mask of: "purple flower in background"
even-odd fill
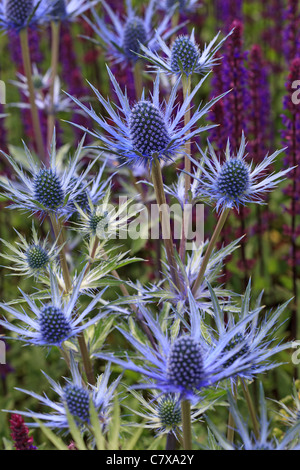
[[[286,84],[287,94],[284,99],[284,108],[286,112],[282,117],[284,128],[282,133],[284,144],[288,146],[286,152],[286,157],[283,164],[295,167],[291,174],[291,178],[289,186],[285,190],[286,194],[290,197],[290,204],[286,209],[291,218],[290,225],[284,227],[285,234],[291,238],[291,252],[288,260],[292,270],[294,301],[294,309],[291,326],[292,337],[296,337],[297,331],[297,323],[296,314],[298,299],[297,279],[298,277],[298,267],[300,260],[300,252],[297,240],[300,234],[299,216],[300,212],[300,143],[300,108],[297,96],[292,94],[296,92],[293,85],[295,81],[298,81],[300,76],[300,58],[295,58],[290,65],[290,70]]]
[[[299,56],[300,38],[299,30],[300,26],[299,4],[298,0],[288,0],[288,6],[285,17],[286,21],[286,26],[283,32],[283,49],[284,53],[287,63],[288,63],[296,57]]]

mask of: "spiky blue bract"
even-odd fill
[[[5,190],[4,194],[13,203],[8,207],[12,209],[16,208],[36,214],[37,213],[42,217],[48,214],[63,218],[69,218],[76,210],[74,203],[81,202],[84,191],[89,192],[90,199],[95,203],[103,196],[106,183],[101,183],[101,179],[103,172],[103,168],[99,173],[99,175],[90,182],[90,171],[98,158],[92,159],[84,171],[79,172],[80,160],[82,156],[84,138],[80,143],[73,157],[69,159],[68,164],[62,165],[59,160],[55,145],[55,136],[54,134],[50,159],[50,166],[46,167],[35,160],[29,150],[24,144],[27,166],[24,170],[13,158],[8,155],[3,153],[15,171],[17,178],[12,180],[4,179],[0,182],[0,186]]]
[[[154,317],[143,305],[138,306],[146,324],[151,331],[157,344],[156,348],[142,341],[133,332],[118,328],[127,340],[138,351],[138,357],[135,362],[130,358],[121,359],[109,354],[95,354],[96,357],[116,363],[122,367],[136,372],[142,376],[144,383],[135,386],[136,388],[157,389],[163,394],[172,393],[178,393],[181,397],[197,402],[200,398],[198,391],[202,391],[207,387],[214,385],[225,379],[233,378],[245,371],[262,369],[261,364],[257,365],[255,352],[236,358],[232,365],[229,360],[240,352],[242,345],[237,345],[231,349],[231,341],[238,334],[244,331],[245,325],[254,320],[257,315],[257,311],[253,312],[246,318],[240,321],[229,331],[225,331],[215,344],[209,343],[202,335],[203,318],[196,305],[191,302],[190,319],[190,326],[186,325],[188,330],[186,334],[176,333],[176,328],[172,328],[171,324],[166,327],[165,318],[163,328],[158,319]]]
[[[7,31],[12,30],[20,31],[28,26],[33,26],[37,24],[45,24],[49,23],[49,2],[46,0],[2,0],[0,4],[0,29]]]
[[[190,121],[186,125],[182,124],[183,118],[193,99],[207,77],[206,75],[185,99],[181,106],[177,106],[176,99],[177,92],[180,85],[180,79],[177,80],[171,92],[168,103],[160,101],[159,90],[160,78],[158,73],[154,85],[153,93],[147,100],[143,92],[140,100],[131,107],[127,95],[120,88],[114,76],[108,67],[108,72],[114,89],[118,97],[119,105],[114,106],[100,94],[96,87],[91,86],[101,104],[108,114],[109,121],[94,111],[92,107],[88,108],[79,100],[69,95],[86,114],[91,117],[100,128],[100,132],[96,130],[92,130],[73,124],[102,142],[104,146],[97,147],[117,155],[126,163],[135,165],[151,163],[154,158],[166,160],[172,160],[177,156],[183,154],[185,142],[211,128],[211,124],[200,128],[197,123],[223,95],[212,100],[204,106],[196,108]]]
[[[226,208],[233,208],[239,210],[240,205],[245,205],[249,203],[254,203],[263,204],[263,196],[268,192],[272,190],[281,182],[285,179],[285,175],[293,169],[289,168],[275,173],[266,174],[266,170],[273,164],[277,157],[284,149],[275,152],[271,155],[265,157],[261,163],[254,167],[252,162],[247,163],[246,144],[245,137],[243,132],[240,147],[236,154],[231,151],[229,139],[228,141],[225,154],[226,158],[225,162],[221,163],[221,159],[218,158],[210,142],[208,142],[209,155],[204,154],[199,147],[199,150],[204,159],[204,166],[201,165],[202,175],[198,178],[199,184],[198,191],[199,197],[203,196],[216,205],[215,206],[218,212]],[[197,167],[200,167],[199,163],[191,159]]]
[[[99,420],[102,425],[102,431],[105,432],[111,416],[112,402],[117,387],[120,381],[120,377],[110,383],[110,368],[108,364],[103,374],[98,376],[97,381],[95,386],[87,386],[83,385],[80,373],[72,355],[71,356],[71,371],[72,379],[65,379],[66,384],[63,386],[57,383],[43,372],[51,387],[60,400],[53,401],[45,395],[39,395],[30,391],[18,388],[18,390],[38,400],[39,404],[46,407],[45,412],[25,411],[14,411],[33,420],[37,418],[46,426],[55,429],[64,430],[69,428],[67,411],[72,414],[78,424],[79,422],[83,432],[89,424],[89,404],[91,400],[99,416]],[[38,423],[28,421],[27,425],[31,427],[38,427]],[[4,410],[10,413],[14,412],[10,410]]]
[[[80,16],[95,6],[100,0],[51,0],[52,3],[50,9],[49,14],[51,18],[56,21],[63,21],[61,22],[70,21],[74,21]]]
[[[218,44],[219,32],[201,52],[195,40],[194,29],[190,36],[178,36],[174,41],[170,47],[166,43],[163,38],[157,35],[157,40],[159,47],[158,51],[151,49],[145,45],[141,44],[141,52],[139,55],[151,63],[150,70],[157,72],[162,72],[173,75],[183,75],[188,76],[194,73],[204,75],[211,71],[214,66],[217,65],[220,59],[215,57],[225,41],[232,32],[224,38]]]
[[[28,344],[42,346],[56,346],[61,347],[64,341],[76,336],[83,331],[98,321],[106,315],[104,312],[97,313],[94,317],[84,322],[86,318],[96,307],[103,295],[105,289],[98,293],[85,309],[80,313],[74,316],[74,308],[77,306],[80,295],[81,284],[84,276],[84,268],[74,286],[72,293],[67,300],[60,292],[57,280],[53,273],[50,271],[51,293],[51,298],[50,302],[45,304],[41,302],[41,306],[39,306],[22,291],[23,299],[24,299],[30,312],[29,316],[25,311],[21,312],[12,307],[8,304],[1,303],[0,307],[20,323],[15,325],[7,320],[0,320],[0,325],[10,331],[17,333],[17,339],[23,341]]]
[[[260,406],[259,427],[259,437],[255,438],[252,433],[238,408],[236,400],[232,395],[228,393],[228,399],[230,406],[230,411],[233,417],[235,425],[235,430],[239,437],[234,444],[226,439],[218,430],[211,420],[207,418],[208,423],[216,438],[218,443],[222,449],[229,450],[241,450],[245,451],[265,450],[278,451],[287,450],[300,450],[299,440],[300,436],[300,422],[299,422],[287,431],[279,442],[271,435],[270,424],[267,414],[267,407],[262,383],[260,383],[259,402]]]
[[[124,66],[135,63],[138,59],[141,44],[147,45],[153,51],[157,46],[157,42],[155,32],[159,34],[165,39],[170,37],[182,26],[180,25],[174,28],[170,28],[170,21],[173,14],[174,8],[170,9],[161,21],[155,24],[154,19],[156,0],[151,0],[148,2],[143,16],[139,16],[133,8],[131,0],[126,0],[127,10],[125,18],[121,19],[118,14],[116,14],[105,0],[101,0],[104,9],[107,17],[101,17],[93,9],[93,22],[89,18],[85,18],[88,23],[96,35],[99,44],[106,49],[111,61],[122,64]],[[105,20],[108,16],[110,24]],[[96,39],[92,39],[94,43]]]
[[[239,308],[235,307],[235,313],[230,313],[230,306],[226,313],[226,321],[223,309],[212,287],[208,282],[208,284],[214,311],[215,329],[208,328],[206,332],[209,345],[218,347],[223,337],[233,332],[231,339],[224,348],[224,354],[230,351],[234,352],[230,358],[224,363],[223,367],[226,368],[239,363],[239,361],[248,358],[249,362],[249,367],[241,371],[235,376],[230,377],[233,384],[239,376],[241,380],[253,380],[257,374],[263,373],[280,365],[280,364],[272,360],[278,353],[291,347],[291,342],[281,343],[276,336],[283,322],[282,318],[283,314],[289,303],[289,301],[280,306],[273,312],[271,311],[264,314],[263,319],[261,313],[263,309],[261,305],[262,292],[258,297],[252,310],[250,306],[251,302],[251,280],[249,282]]]

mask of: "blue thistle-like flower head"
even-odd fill
[[[30,269],[39,271],[47,266],[48,266],[50,260],[47,252],[42,246],[38,245],[33,245],[28,248],[26,252],[26,256],[28,264],[30,268]]]
[[[240,197],[245,194],[249,187],[250,179],[250,173],[249,166],[243,160],[235,159],[234,158],[229,161],[225,163],[222,167],[218,180],[218,188],[220,192],[229,198],[236,199]]]
[[[175,340],[170,349],[167,361],[167,376],[170,381],[176,385],[191,390],[197,388],[203,378],[203,361],[200,344],[195,339],[190,336],[182,336]]]
[[[140,51],[140,43],[144,45],[147,41],[147,34],[143,20],[137,17],[133,17],[128,20],[124,28],[123,46],[124,52],[128,59],[134,62],[138,59],[137,55]]]
[[[22,389],[18,390],[32,397],[48,409],[45,413],[30,411],[17,411],[18,414],[34,419],[38,418],[48,427],[60,430],[69,429],[67,411],[72,414],[76,421],[79,422],[82,432],[86,431],[86,427],[89,423],[89,414],[90,401],[92,401],[97,413],[102,424],[102,432],[106,433],[111,415],[112,405],[112,401],[118,385],[120,381],[120,377],[110,383],[110,366],[106,367],[104,373],[97,378],[97,382],[95,386],[83,386],[81,376],[72,354],[71,353],[70,360],[72,379],[66,379],[66,385],[63,387],[51,379],[47,374],[43,373],[52,388],[59,398],[59,401],[53,401],[48,398],[46,394],[40,396],[33,392]],[[37,423],[28,422],[27,425],[31,427],[38,427]],[[11,410],[4,410],[11,413]]]
[[[55,146],[55,134],[53,140],[49,167],[42,166],[35,160],[25,145],[25,152],[27,165],[25,169],[18,165],[13,158],[2,152],[14,169],[18,177],[16,181],[1,180],[0,184],[5,190],[9,200],[14,201],[9,207],[28,211],[32,213],[38,213],[42,217],[48,214],[53,214],[58,217],[69,218],[76,210],[75,203],[82,204],[86,204],[88,194],[94,204],[103,196],[105,186],[108,182],[101,183],[101,178],[103,174],[103,167],[96,178],[91,183],[89,177],[89,172],[97,160],[95,157],[83,172],[79,173],[80,159],[82,157],[84,140],[81,141],[73,157],[69,159],[67,164],[63,163],[57,158],[57,154]]]
[[[63,205],[65,195],[62,187],[62,183],[58,175],[51,169],[45,168],[41,168],[35,177],[33,182],[34,188],[34,199],[46,208],[46,210],[53,211],[57,209]]]
[[[116,14],[105,0],[100,0],[106,13],[106,17],[101,17],[93,10],[93,21],[87,18],[85,18],[88,23],[99,39],[99,45],[105,48],[110,56],[110,60],[123,65],[134,64],[138,59],[141,44],[147,45],[153,51],[157,46],[155,31],[165,39],[171,37],[182,25],[177,26],[174,28],[170,28],[170,22],[176,7],[171,8],[160,22],[156,26],[154,23],[155,6],[156,0],[150,0],[147,4],[144,15],[138,15],[132,6],[131,0],[126,0],[127,11],[124,20]],[[106,19],[107,17],[110,19],[110,25]]]
[[[227,208],[234,208],[238,210],[241,205],[245,205],[252,202],[262,204],[264,194],[274,189],[279,183],[285,179],[285,175],[293,169],[289,168],[278,172],[266,175],[266,169],[272,165],[276,158],[284,149],[277,151],[271,155],[264,158],[263,161],[254,168],[252,162],[248,164],[246,161],[247,155],[245,152],[246,146],[245,137],[243,133],[237,154],[232,153],[229,141],[225,152],[226,158],[225,162],[221,162],[218,158],[211,144],[208,141],[209,156],[203,153],[199,147],[200,152],[204,160],[204,166],[193,159],[191,159],[195,164],[202,171],[201,178],[194,177],[199,181],[198,192],[199,197],[204,197],[209,201],[215,203],[217,211]]]
[[[88,390],[80,386],[74,384],[70,384],[65,387],[64,392],[64,396],[69,412],[75,417],[79,419],[84,422],[88,422],[90,413],[89,412],[90,400],[90,396]]]
[[[208,45],[201,51],[195,40],[194,29],[190,36],[186,35],[177,37],[170,48],[163,39],[157,34],[157,41],[160,49],[154,50],[141,43],[139,56],[151,63],[150,70],[157,72],[163,72],[170,75],[183,75],[188,76],[194,73],[204,75],[212,70],[213,67],[219,63],[219,58],[215,56],[232,31],[218,43],[217,41],[220,33],[218,33]]]
[[[2,0],[0,4],[0,29],[7,30],[14,30],[19,31],[28,26],[33,26],[39,23],[43,23],[45,24],[49,22],[49,16],[48,16],[50,5],[47,0]]]
[[[29,19],[32,12],[33,12],[34,4],[33,0],[5,0],[5,13],[7,18],[10,22],[15,24],[20,27],[24,25]]]
[[[181,424],[181,415],[180,402],[170,395],[162,398],[158,405],[158,414],[160,422],[162,427],[167,428],[172,427],[170,428],[175,428]]]
[[[182,72],[188,75],[192,73],[199,58],[199,51],[195,43],[187,36],[181,36],[176,38],[172,47],[171,52],[171,60],[170,67],[174,73],[178,73]]]
[[[68,299],[66,300],[59,290],[58,281],[54,274],[50,270],[51,298],[50,303],[39,306],[25,294],[21,293],[30,311],[35,316],[32,317],[11,307],[7,304],[1,302],[0,307],[14,318],[20,322],[18,326],[4,319],[0,321],[0,325],[4,326],[7,330],[16,332],[18,334],[17,339],[33,345],[46,346],[61,346],[63,342],[72,337],[76,337],[80,333],[106,315],[104,312],[98,313],[92,318],[85,322],[84,321],[89,314],[94,309],[101,298],[105,289],[98,293],[85,309],[80,313],[74,314],[74,309],[78,302],[80,291],[85,269],[83,269],[74,286],[72,293]]]
[[[48,236],[41,241],[39,238],[33,223],[32,226],[32,238],[30,242],[27,241],[24,236],[20,234],[17,230],[15,230],[18,236],[18,239],[13,245],[5,240],[0,239],[4,246],[11,251],[8,253],[1,253],[0,256],[9,261],[9,266],[6,267],[15,273],[14,274],[38,277],[42,272],[46,270],[54,264],[58,256],[60,250],[57,246],[57,242],[50,244],[48,242]]]
[[[70,323],[66,317],[63,311],[59,308],[50,304],[43,307],[41,311],[38,319],[40,328],[41,337],[45,344],[60,344],[66,340],[70,335],[72,329]]]
[[[268,358],[280,351],[289,347],[289,344],[282,345],[267,349],[268,342],[257,352],[254,345],[247,354],[239,354],[245,343],[232,344],[240,334],[245,336],[245,330],[248,325],[256,321],[259,310],[251,311],[247,317],[241,319],[233,328],[226,330],[217,338],[212,334],[208,339],[209,329],[203,337],[201,326],[203,322],[202,314],[199,310],[194,300],[190,294],[190,305],[189,318],[190,324],[188,334],[178,335],[172,327],[172,320],[167,324],[164,316],[163,329],[158,319],[153,319],[153,314],[147,310],[143,304],[139,305],[140,312],[157,342],[157,347],[150,346],[141,341],[139,336],[132,330],[128,331],[118,328],[128,341],[138,352],[137,363],[130,358],[121,359],[112,355],[101,353],[94,356],[116,363],[125,369],[133,370],[146,378],[147,382],[137,385],[138,388],[156,389],[166,394],[179,394],[181,398],[186,398],[196,402],[201,398],[197,390],[203,392],[206,387],[214,385],[225,379],[233,379],[237,376],[250,377],[255,374],[276,366],[267,362]],[[213,297],[214,308],[218,307]],[[262,335],[263,331],[259,331],[258,336]]]
[[[115,154],[125,162],[131,164],[144,164],[151,163],[154,158],[171,160],[184,153],[184,145],[187,140],[215,126],[196,127],[195,125],[223,95],[214,99],[202,108],[197,108],[189,122],[184,125],[182,123],[184,115],[195,95],[202,85],[206,77],[203,78],[185,99],[181,106],[176,105],[176,94],[181,82],[179,77],[172,90],[168,103],[160,101],[159,90],[160,79],[158,73],[155,81],[153,93],[150,99],[146,100],[143,92],[140,100],[134,105],[130,106],[127,95],[123,93],[108,67],[109,75],[120,104],[117,113],[114,106],[101,95],[95,87],[91,86],[97,97],[106,110],[113,124],[107,121],[92,109],[87,107],[79,100],[69,95],[85,113],[91,117],[100,127],[101,132],[93,131],[77,125],[73,124],[101,141],[105,145],[98,148]]]
[[[129,121],[129,129],[134,150],[135,150],[150,159],[153,154],[159,154],[167,148],[171,140],[164,117],[159,109],[152,102],[141,100],[132,108]]]

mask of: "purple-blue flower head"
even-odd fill
[[[216,205],[216,210],[219,211],[225,208],[234,208],[238,210],[241,205],[245,205],[249,203],[254,203],[263,204],[263,197],[265,193],[274,189],[279,183],[285,179],[285,175],[293,168],[289,168],[275,173],[266,174],[266,170],[272,165],[277,157],[284,149],[275,152],[271,155],[267,155],[259,164],[253,167],[253,163],[246,163],[247,154],[245,152],[246,145],[244,133],[242,135],[240,147],[236,154],[231,151],[229,140],[228,141],[225,154],[226,158],[225,162],[221,163],[221,159],[218,158],[211,144],[208,142],[209,155],[204,155],[200,148],[199,150],[204,158],[204,166],[201,165],[202,173],[201,179],[199,179],[199,196],[202,195]],[[196,166],[200,167],[198,162],[192,159]]]
[[[0,29],[8,31],[13,30],[19,31],[26,27],[49,22],[49,3],[45,0],[2,0],[0,4]]]
[[[177,92],[180,85],[180,77],[176,82],[171,92],[168,103],[160,101],[159,90],[160,78],[158,73],[154,85],[153,93],[146,99],[144,90],[140,100],[131,107],[126,94],[120,88],[114,76],[108,67],[108,72],[119,101],[119,105],[114,105],[103,97],[95,87],[91,86],[101,104],[109,115],[109,121],[97,114],[92,107],[88,108],[79,100],[69,95],[86,114],[91,117],[100,128],[101,132],[84,128],[73,123],[77,127],[101,141],[105,146],[97,147],[116,155],[128,164],[144,164],[151,163],[154,158],[166,160],[172,160],[176,157],[184,154],[184,145],[186,141],[215,126],[198,127],[197,123],[223,95],[212,100],[204,106],[195,109],[192,117],[188,123],[182,124],[184,116],[194,97],[202,85],[207,76],[203,78],[185,99],[181,106],[176,103]]]
[[[109,25],[105,17],[101,17],[93,10],[93,21],[87,18],[85,18],[88,23],[96,35],[96,39],[93,42],[97,41],[100,45],[104,47],[112,60],[123,65],[134,64],[138,59],[141,44],[146,45],[151,51],[157,47],[156,33],[161,35],[163,39],[167,39],[181,27],[180,25],[174,28],[170,28],[170,21],[174,11],[174,7],[169,11],[158,25],[154,24],[154,18],[156,0],[149,1],[143,16],[139,16],[133,8],[130,0],[126,1],[127,9],[126,17],[122,21],[105,0],[101,0],[105,12],[110,21]]]
[[[224,37],[218,44],[217,41],[220,33],[218,33],[208,45],[204,47],[203,51],[200,51],[199,47],[195,41],[194,32],[194,28],[190,36],[178,36],[169,48],[166,42],[157,34],[157,41],[159,46],[159,50],[152,50],[144,45],[140,45],[141,52],[139,55],[151,63],[150,71],[152,69],[156,72],[163,72],[172,75],[184,75],[188,76],[194,73],[204,75],[212,70],[213,67],[218,64],[220,59],[215,56],[226,40],[228,36]],[[161,56],[162,52],[164,57]]]
[[[71,414],[75,419],[76,423],[80,425],[82,431],[85,430],[90,423],[90,402],[92,402],[99,417],[102,427],[102,432],[105,432],[111,416],[112,404],[113,398],[120,380],[120,377],[109,384],[110,378],[110,366],[107,366],[103,374],[97,378],[97,382],[95,386],[87,386],[83,385],[82,378],[72,355],[71,356],[71,369],[72,379],[66,379],[66,384],[62,386],[56,382],[43,372],[51,387],[60,399],[57,401],[53,401],[45,395],[39,395],[30,391],[18,388],[17,390],[38,400],[40,405],[47,407],[47,411],[43,412],[27,411],[17,411],[17,413],[33,420],[37,418],[42,421],[44,425],[53,429],[65,430],[69,428],[67,412]],[[31,427],[38,427],[38,423],[28,422],[27,425]],[[3,410],[10,413],[12,410]]]
[[[28,315],[25,311],[21,312],[5,303],[0,304],[1,309],[20,322],[17,326],[5,319],[0,321],[0,325],[10,331],[17,333],[17,339],[23,341],[28,344],[42,346],[56,346],[61,347],[62,343],[70,338],[75,337],[91,325],[98,321],[105,316],[105,313],[99,313],[84,323],[87,316],[93,311],[103,294],[104,290],[99,293],[95,297],[83,311],[76,316],[74,314],[74,310],[79,298],[81,285],[84,273],[84,268],[77,280],[72,293],[67,301],[60,292],[57,280],[54,274],[50,270],[51,299],[49,303],[43,303],[39,306],[23,292],[21,292],[29,310],[34,316]]]

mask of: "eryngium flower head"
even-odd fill
[[[94,22],[85,17],[86,20],[99,39],[99,44],[105,48],[112,59],[117,63],[121,63],[122,65],[133,64],[138,60],[138,54],[140,51],[140,45],[144,44],[152,50],[157,47],[157,42],[155,32],[160,35],[165,39],[169,38],[173,34],[181,27],[181,25],[171,29],[169,24],[173,14],[174,8],[168,10],[168,12],[159,24],[154,25],[153,18],[155,11],[155,4],[156,0],[149,1],[145,11],[144,16],[138,16],[132,6],[131,0],[126,1],[127,9],[127,13],[123,22],[114,12],[106,1],[100,0],[103,6],[106,14],[109,18],[111,23],[109,26],[106,17],[100,17],[93,9],[93,16]]]
[[[245,324],[251,322],[257,314],[257,312],[252,313],[249,317],[238,323],[235,328],[223,334],[216,343],[211,344],[202,337],[201,326],[203,321],[202,314],[193,303],[191,298],[190,323],[190,328],[187,334],[177,336],[177,328],[172,328],[172,319],[168,325],[164,316],[163,327],[158,319],[154,319],[152,314],[140,303],[139,310],[157,343],[156,348],[144,341],[132,330],[128,331],[118,328],[127,340],[138,352],[137,363],[127,356],[124,360],[109,354],[94,354],[99,358],[114,362],[122,367],[136,372],[146,379],[146,383],[139,384],[136,388],[156,389],[164,393],[178,393],[183,398],[191,399],[193,403],[199,401],[200,397],[197,391],[213,385],[223,380],[232,378],[246,370],[251,369],[254,355],[248,355],[241,357],[229,366],[229,361],[239,350],[240,345],[230,350],[229,345],[234,336],[242,332]]]
[[[131,423],[130,426],[141,426],[155,431],[160,436],[172,432],[179,442],[182,435],[182,422],[180,400],[180,394],[169,394],[161,396],[161,393],[155,392],[151,394],[149,400],[145,399],[140,391],[136,391],[131,388],[130,393],[139,401],[140,405],[134,409],[129,408],[134,414],[143,418],[143,421],[138,423],[136,421]],[[205,403],[197,404],[191,406],[191,419],[192,423],[201,421],[201,416],[214,404],[214,400],[205,400],[204,398]]]
[[[50,9],[49,14],[52,19],[56,21],[74,21],[81,15],[96,5],[100,0],[51,0],[51,5]]]
[[[14,30],[19,31],[28,26],[33,26],[39,23],[48,23],[49,19],[48,15],[49,11],[49,2],[45,0],[2,0],[0,7],[0,29],[7,30]]]
[[[62,165],[55,147],[55,135],[54,135],[49,167],[42,166],[35,160],[26,146],[25,151],[27,166],[25,170],[8,155],[3,153],[15,171],[18,177],[17,181],[13,180],[11,181],[3,179],[0,184],[5,190],[5,194],[9,200],[13,201],[9,208],[16,208],[28,211],[32,213],[39,213],[42,217],[49,213],[59,217],[69,218],[75,210],[74,202],[90,184],[87,178],[92,167],[98,159],[93,159],[86,169],[78,175],[78,166],[81,156],[83,148],[83,139],[80,143],[73,157],[68,161],[68,165]],[[101,185],[98,177],[93,181],[90,193],[91,198],[95,203],[102,195],[103,185]]]
[[[46,413],[30,411],[21,411],[17,413],[32,419],[39,418],[46,426],[55,429],[69,429],[67,411],[72,414],[78,424],[80,424],[82,431],[86,430],[90,420],[90,402],[91,400],[98,414],[100,423],[102,424],[102,431],[105,432],[110,419],[112,407],[112,402],[115,392],[121,378],[118,378],[109,384],[110,376],[110,366],[106,367],[105,372],[97,378],[97,385],[87,387],[82,384],[82,379],[72,355],[71,356],[71,368],[72,380],[66,379],[66,385],[62,386],[51,379],[47,374],[43,373],[52,388],[59,397],[59,401],[52,401],[45,395],[41,395],[22,389],[18,390],[38,400],[41,405],[47,407]],[[38,427],[37,423],[25,423],[30,427]],[[50,407],[51,412],[47,411]]]
[[[229,441],[221,434],[213,423],[207,418],[208,423],[215,436],[218,443],[222,449],[231,450],[241,450],[245,451],[262,450],[269,450],[273,451],[278,450],[300,450],[299,440],[300,430],[300,422],[299,422],[287,431],[279,443],[271,434],[270,423],[267,414],[267,407],[262,383],[260,383],[260,414],[258,422],[259,424],[259,437],[254,438],[253,433],[249,428],[238,408],[237,403],[233,396],[228,393],[228,399],[230,406],[230,411],[233,417],[236,431],[239,436],[239,439],[236,445]]]
[[[183,386],[191,390],[198,387],[203,377],[203,362],[201,348],[200,344],[195,341],[191,336],[183,336],[176,339],[172,345],[169,352],[167,362],[167,376],[170,381],[179,386]]]
[[[214,57],[228,37],[232,32],[218,43],[217,42],[220,32],[214,38],[201,52],[198,45],[196,44],[193,30],[190,36],[180,36],[176,38],[171,47],[167,45],[163,38],[157,35],[157,39],[160,49],[156,51],[142,44],[140,56],[144,58],[152,64],[150,70],[157,72],[163,72],[167,74],[178,75],[183,74],[187,76],[196,73],[204,75],[212,70],[213,67],[218,64],[219,58]],[[165,57],[159,56],[162,51]]]
[[[133,17],[128,19],[125,25],[124,29],[123,46],[124,52],[126,56],[129,60],[136,61],[138,58],[136,54],[140,52],[140,43],[144,45],[147,41],[147,34],[143,20],[137,17]]]
[[[168,102],[161,103],[159,97],[159,89],[160,79],[158,73],[155,81],[153,93],[150,98],[146,99],[143,92],[140,100],[131,107],[126,94],[122,92],[114,76],[108,67],[109,75],[120,104],[116,108],[100,94],[96,88],[91,85],[98,99],[106,110],[112,123],[107,121],[92,109],[87,107],[78,99],[71,97],[79,106],[83,110],[99,125],[101,132],[93,131],[77,125],[73,124],[101,141],[106,147],[97,147],[103,150],[107,150],[111,153],[118,155],[125,162],[130,164],[151,163],[154,158],[169,160],[173,160],[177,155],[184,154],[184,145],[186,141],[206,130],[213,126],[198,127],[194,128],[198,120],[206,114],[209,110],[223,95],[214,99],[202,108],[196,108],[190,121],[184,125],[182,120],[194,97],[202,85],[206,77],[201,80],[180,106],[176,102],[176,94],[181,81],[177,80],[173,88]]]
[[[1,253],[0,256],[10,262],[8,268],[16,275],[22,275],[38,277],[43,272],[53,265],[58,256],[60,249],[55,241],[51,246],[48,242],[48,235],[44,240],[39,239],[38,235],[34,226],[32,223],[32,240],[28,243],[25,237],[15,230],[19,239],[16,243],[12,244],[3,239],[0,239],[3,244],[10,250],[10,253]]]
[[[0,321],[0,325],[4,326],[8,330],[18,333],[17,339],[33,345],[46,346],[56,346],[60,347],[64,341],[76,336],[105,315],[105,313],[99,313],[85,323],[83,323],[87,316],[96,306],[103,294],[104,290],[97,294],[85,309],[80,313],[74,316],[74,309],[78,301],[81,285],[84,275],[84,268],[74,287],[71,296],[66,300],[62,294],[60,294],[57,280],[52,272],[50,272],[51,290],[51,298],[50,302],[46,304],[42,303],[40,307],[24,293],[22,294],[28,308],[35,317],[27,315],[24,310],[22,313],[9,305],[4,303],[0,304],[1,308],[24,325],[20,324],[16,326],[5,319]]]
[[[274,189],[279,183],[285,179],[285,175],[293,168],[288,168],[277,173],[265,174],[267,168],[271,166],[277,157],[284,149],[277,151],[269,156],[267,155],[260,164],[253,168],[253,163],[247,163],[245,149],[246,145],[244,133],[242,136],[240,147],[237,154],[233,154],[231,150],[229,140],[226,149],[226,160],[222,163],[218,158],[211,144],[208,141],[209,155],[204,155],[200,148],[199,150],[204,159],[204,166],[201,165],[202,172],[201,179],[199,177],[199,197],[203,196],[211,202],[215,202],[217,211],[227,208],[234,208],[238,210],[241,205],[245,205],[252,202],[262,204],[264,194]],[[192,159],[196,166],[200,168],[199,162]]]

